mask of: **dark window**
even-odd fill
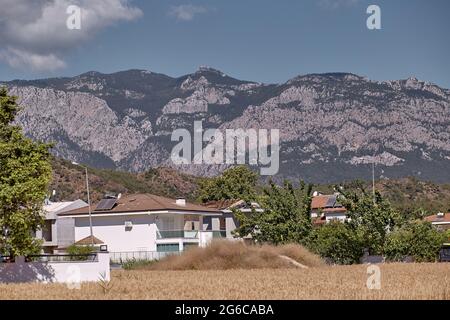
[[[178,243],[176,244],[157,244],[157,252],[174,252],[179,251],[179,245]]]

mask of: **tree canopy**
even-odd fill
[[[408,256],[413,258],[417,262],[433,262],[437,259],[440,248],[447,238],[446,233],[437,230],[428,222],[418,220],[408,222],[394,230],[388,236],[385,247],[385,254],[388,259],[394,261],[400,261]]]
[[[338,200],[345,206],[348,211],[347,215],[349,227],[360,234],[363,241],[364,247],[368,249],[370,254],[383,254],[383,250],[387,235],[397,225],[402,223],[400,213],[393,208],[390,203],[377,192],[374,194],[366,192],[363,187],[357,191],[348,192],[342,191],[343,195]]]
[[[50,145],[34,142],[25,136],[19,126],[12,124],[19,110],[15,97],[9,96],[5,88],[0,88],[0,95],[0,254],[13,256],[24,255],[40,251],[40,242],[34,238],[33,234],[43,226],[42,208],[51,176],[51,169],[49,149]]]
[[[222,175],[200,181],[199,196],[199,200],[202,202],[230,199],[236,200],[241,199],[247,201],[255,199],[256,195],[256,191],[255,191],[258,179],[258,174],[254,172],[246,166],[242,165],[230,168],[224,171]]]
[[[271,182],[264,190],[262,195],[257,198],[257,201],[264,209],[263,213],[253,209],[250,214],[245,214],[238,210],[233,211],[238,220],[240,225],[235,231],[236,235],[242,236],[251,235],[254,240],[262,242],[268,242],[274,244],[280,244],[293,242],[300,243],[307,238],[312,228],[310,216],[312,185],[306,185],[302,182],[298,188],[294,188],[290,182],[286,181],[283,186],[279,186]]]

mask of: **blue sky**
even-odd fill
[[[28,37],[23,36],[20,41],[12,38],[11,34],[0,33],[0,40],[7,39],[8,51],[0,52],[0,80],[25,79],[59,76],[71,76],[92,70],[108,73],[132,68],[149,70],[174,76],[178,76],[193,72],[201,65],[212,66],[236,78],[270,83],[283,82],[299,74],[330,72],[351,72],[376,80],[402,79],[413,76],[450,89],[450,0],[391,0],[387,1],[343,0],[248,0],[242,1],[232,0],[186,1],[136,0],[126,3],[121,0],[96,0],[115,5],[123,3],[121,16],[113,13],[91,29],[78,30],[89,34],[81,35],[74,41],[64,40],[64,31],[52,36],[50,31],[35,34],[33,43]],[[369,30],[366,26],[366,9],[372,3],[381,7],[382,30]],[[26,50],[27,55],[40,55],[34,61],[24,57],[13,59],[7,54],[16,54],[16,50]],[[4,17],[0,16],[0,27],[15,17],[15,11]],[[27,65],[29,61],[41,63],[38,68]],[[40,8],[36,7],[37,13],[30,16],[29,21],[38,17]],[[65,4],[70,0],[55,0]],[[122,10],[138,10],[130,13]]]

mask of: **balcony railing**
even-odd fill
[[[178,238],[193,239],[198,239],[199,237],[199,231],[197,230],[158,230],[157,233],[157,238],[160,239]]]
[[[92,253],[88,254],[51,254],[33,255],[29,255],[25,257],[25,261],[28,262],[61,262],[84,261],[97,261],[97,254],[95,253]]]
[[[226,231],[224,230],[219,230],[217,231],[212,231],[213,233],[213,238],[226,238]]]
[[[158,230],[157,233],[157,239],[183,238],[186,239],[198,239],[199,237],[199,230]],[[213,234],[213,238],[225,238],[226,236],[226,231],[224,230],[206,230],[202,232],[212,232]]]
[[[165,257],[175,255],[179,255],[184,252],[178,251],[165,252],[147,251],[136,251],[132,252],[109,252],[110,256],[110,262],[115,263],[121,264],[125,262],[134,260],[139,261],[143,260],[148,261],[155,260],[159,260]]]

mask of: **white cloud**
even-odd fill
[[[100,31],[120,21],[130,21],[142,16],[142,11],[138,8],[131,6],[127,0],[32,0],[0,0],[0,41],[4,49],[0,49],[0,58],[13,67],[30,68],[34,70],[54,70],[65,66],[64,57],[67,53],[94,37]],[[69,5],[78,5],[81,9],[81,30],[68,30],[66,23],[69,16],[66,11]]]
[[[65,62],[57,57],[53,54],[49,54],[43,55],[25,51],[18,49],[12,48],[8,48],[8,49],[0,51],[0,59],[4,60],[11,66],[15,68],[22,69],[30,68],[34,71],[53,71],[65,67]]]
[[[178,20],[183,21],[189,21],[193,20],[195,16],[199,14],[203,14],[207,12],[206,8],[202,6],[196,6],[190,4],[186,5],[172,6],[169,11],[169,15],[174,17]]]

